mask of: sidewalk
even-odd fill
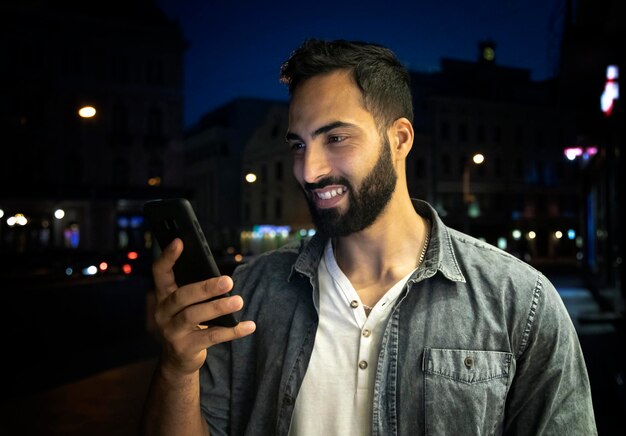
[[[614,312],[602,310],[598,297],[585,287],[582,279],[574,275],[548,274],[547,275],[557,289],[562,298],[579,336],[589,375],[598,432],[599,436],[620,436],[624,434],[624,417],[626,417],[626,390],[625,381],[626,344],[623,331]],[[601,294],[602,302],[613,300],[619,290],[612,289],[595,290]],[[623,330],[623,318],[621,324]]]
[[[15,400],[8,404],[3,404],[2,428],[11,430],[6,435],[87,436],[134,436],[138,434],[139,419],[151,374],[155,363],[155,359],[148,359],[115,368],[76,382],[70,383],[33,396]]]

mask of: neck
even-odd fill
[[[416,213],[409,198],[408,204],[395,205],[391,202],[378,219],[369,227],[360,232],[344,237],[333,240],[335,255],[338,264],[358,291],[357,285],[376,284],[383,286],[389,283],[394,283],[416,268],[418,262],[418,258],[422,251],[429,226],[427,221]]]

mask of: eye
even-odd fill
[[[339,135],[338,135],[328,136],[328,142],[331,143],[337,143],[342,142],[347,137]]]
[[[298,152],[303,150],[305,148],[305,144],[301,142],[294,142],[289,144],[290,149],[294,152]]]

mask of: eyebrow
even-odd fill
[[[320,127],[311,133],[312,138],[328,132],[336,128],[343,127],[355,127],[355,125],[351,123],[340,121],[335,121]],[[298,140],[302,141],[302,138],[297,134],[293,132],[287,132],[286,137],[285,135],[285,140]]]

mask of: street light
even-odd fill
[[[83,118],[91,118],[95,116],[96,114],[96,109],[92,106],[83,106],[85,107],[81,107],[78,111],[79,116]]]
[[[464,166],[463,179],[463,198],[465,204],[470,205],[476,202],[476,197],[471,192],[470,182],[471,172],[471,166],[468,161]],[[476,165],[480,165],[484,163],[485,159],[484,155],[480,153],[475,153],[472,157],[471,161]]]

